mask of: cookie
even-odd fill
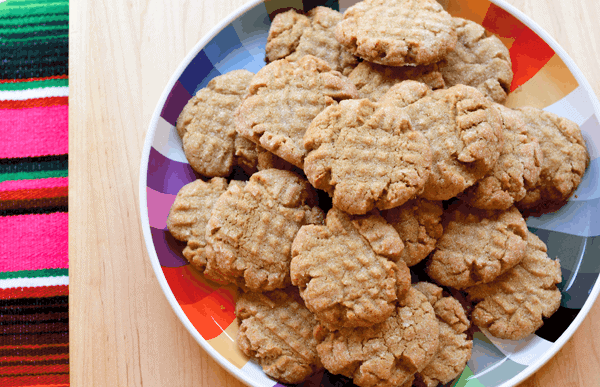
[[[431,162],[429,143],[422,133],[412,130],[408,116],[402,113],[401,109],[388,105],[374,103],[367,99],[343,101],[326,109],[313,120],[304,137],[304,146],[308,152],[304,166],[306,176],[314,187],[327,191],[332,198],[335,207],[352,214],[364,214],[374,208],[387,209],[401,205],[421,193],[428,178]]]
[[[295,288],[287,288],[265,293],[244,293],[238,299],[236,305],[236,313],[239,323],[239,328],[236,342],[241,351],[247,356],[258,361],[266,374],[283,383],[295,384],[303,381],[322,367],[316,349],[317,343],[313,335],[313,330],[316,326],[317,322],[312,314],[305,307]]]
[[[256,291],[267,291],[285,287],[291,283],[289,274],[291,257],[291,245],[300,227],[307,224],[322,223],[323,215],[321,210],[315,206],[316,194],[308,182],[291,172],[274,169],[269,169],[255,173],[245,185],[231,185],[217,200],[206,228],[206,237],[207,273],[213,273],[247,290]]]
[[[261,69],[252,80],[248,95],[235,114],[235,127],[239,134],[298,167],[302,168],[306,153],[302,140],[307,128],[315,117],[328,106],[339,100],[358,97],[358,93],[352,83],[340,73],[332,70],[326,62],[311,55],[307,55],[293,62],[284,59],[273,62]]]
[[[424,199],[415,199],[404,204],[404,205],[382,212],[382,216],[395,228],[404,244],[404,249],[402,252],[401,258],[409,267],[417,264],[423,260],[430,252],[434,250],[436,242],[441,236],[443,232],[443,227],[441,223],[443,208],[442,202],[435,202]]]
[[[520,262],[524,255],[527,245],[527,227],[523,218],[519,211],[514,207],[504,211],[485,211],[473,209],[462,204],[447,212],[444,217],[444,230],[428,265],[427,271],[429,276],[440,284],[458,289],[463,289],[477,284],[490,282]]]
[[[201,271],[204,271],[206,264],[206,238],[205,240],[206,227],[215,203],[222,193],[226,191],[228,184],[226,180],[222,178],[214,178],[207,182],[201,180],[197,180],[188,184],[181,188],[177,195],[175,200],[171,207],[167,221],[167,226],[170,232],[176,239],[188,242],[183,252],[184,257],[196,268]]]
[[[358,64],[358,59],[343,48],[335,38],[335,28],[342,19],[341,13],[329,8],[319,6],[309,11],[306,16],[292,9],[276,15],[270,27],[266,47],[266,57],[269,62],[284,58],[290,61],[295,61],[306,55],[311,55],[326,61],[332,69],[347,74]]]
[[[559,261],[550,259],[547,254],[547,247],[535,234],[528,232],[527,249],[523,260],[516,266],[492,282],[471,287],[465,290],[472,301],[478,302],[473,311],[472,316],[473,323],[481,328],[486,328],[494,336],[502,339],[519,340],[524,338],[533,333],[543,325],[543,318],[548,318],[560,307],[561,294],[555,285],[561,282],[561,271]]]
[[[338,24],[335,37],[350,52],[370,62],[394,66],[428,64],[437,62],[454,49],[457,41],[456,31],[450,15],[434,0],[364,0],[347,9],[344,15],[343,21]]]
[[[512,65],[508,48],[494,35],[488,35],[485,29],[480,25],[474,22],[460,18],[452,18],[454,23],[458,38],[455,50],[449,53],[439,64],[439,68],[448,87],[460,84],[471,86],[476,88],[489,98],[498,103],[503,103],[506,99],[509,92],[513,77]]]
[[[424,84],[412,81],[405,81],[392,87],[382,98],[381,103],[390,103],[403,108],[404,112],[408,115],[414,129],[423,133],[429,141],[432,152],[432,169],[422,195],[427,200],[447,200],[458,195],[484,176],[495,164],[502,148],[502,121],[498,110],[491,101],[475,88],[463,85],[454,86],[448,89],[431,91]]]
[[[256,146],[258,152],[257,163],[257,168],[259,171],[273,168],[282,170],[286,170],[301,175],[305,174],[301,169],[286,161],[274,154],[270,152],[259,146]]]
[[[518,203],[519,208],[526,208],[543,207],[551,203],[558,203],[566,201],[577,188],[589,163],[589,155],[579,127],[576,123],[552,113],[529,107],[519,109],[523,114],[529,134],[539,141],[543,156],[540,178],[534,188],[528,189],[525,198]]]
[[[406,80],[412,80],[424,83],[432,89],[440,89],[445,87],[444,79],[436,64],[419,66],[404,66],[398,67],[381,65],[369,62],[362,62],[347,76],[354,84],[359,92],[360,98],[367,98],[375,102],[379,100],[392,86]]]
[[[367,328],[343,328],[331,332],[321,325],[316,326],[315,333],[318,342],[317,351],[325,368],[333,374],[341,374],[351,378],[358,387],[393,387],[402,386],[410,380],[428,364],[437,352],[439,339],[439,326],[433,308],[423,294],[411,287],[403,298],[399,300],[398,306],[392,315],[383,322]]]
[[[328,212],[325,226],[315,225],[302,226],[292,245],[291,279],[294,285],[298,286],[308,309],[315,313],[317,320],[331,331],[341,327],[367,327],[386,320],[395,310],[395,301],[406,292],[410,285],[410,271],[402,261],[397,264],[393,261],[398,259],[404,245],[395,230],[378,214],[353,218],[334,207]]]
[[[415,378],[428,387],[433,387],[450,382],[462,373],[471,355],[473,343],[467,336],[466,331],[469,327],[470,323],[461,304],[454,297],[443,297],[441,288],[433,284],[425,282],[419,282],[413,286],[426,296],[433,307],[438,319],[440,334],[438,351],[433,359]]]
[[[535,187],[540,175],[543,157],[539,143],[537,139],[528,134],[526,125],[521,112],[507,108],[501,105],[497,105],[503,120],[503,132],[504,144],[497,162],[484,178],[468,189],[460,198],[473,207],[491,210],[499,209],[504,210],[523,199],[526,195],[527,190],[531,190]]]
[[[257,161],[257,155],[254,144],[242,138],[237,138],[233,117],[233,114],[239,106],[248,89],[251,80],[254,74],[246,70],[235,70],[212,79],[205,88],[199,90],[194,97],[188,101],[177,120],[176,127],[178,134],[182,138],[184,153],[193,169],[202,175],[209,177],[225,177],[230,175],[234,166],[239,165],[249,169],[255,168]]]

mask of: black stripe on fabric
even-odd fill
[[[68,296],[53,296],[55,297],[31,298],[22,298],[14,299],[0,300],[0,308],[15,306],[42,306],[58,304],[68,304]]]
[[[0,322],[0,326],[4,326],[25,325],[29,326],[36,325],[46,324],[61,323],[68,323],[68,318],[64,318],[62,319],[58,319],[38,320],[38,319],[31,321],[33,320],[26,320],[6,321]]]
[[[17,337],[36,336],[47,335],[68,333],[68,326],[64,329],[66,330],[52,331],[38,332],[16,333],[4,333],[0,332],[0,337],[6,337],[13,336]]]
[[[34,157],[0,159],[0,174],[10,173],[29,172],[60,170],[64,170],[68,169],[68,154],[58,155]]]
[[[0,69],[0,79],[18,79],[39,78],[63,75],[68,75],[68,61],[64,60],[59,63],[54,63],[46,65],[41,65],[40,63],[30,64],[16,64]]]
[[[32,356],[53,355],[69,353],[69,346],[56,346],[54,347],[32,348],[20,348],[4,349],[0,349],[0,358],[8,357],[25,356]]]
[[[36,214],[47,214],[61,212],[68,213],[68,206],[52,206],[54,207],[26,208],[20,208],[14,209],[0,210],[0,217]]]
[[[3,42],[0,46],[0,54],[5,62],[6,63],[10,63],[14,61],[33,60],[44,58],[54,57],[59,58],[68,57],[68,37],[62,37],[49,42],[41,40],[12,42]]]
[[[3,61],[2,70],[0,77],[4,79],[16,79],[40,77],[44,77],[56,75],[64,75],[68,74],[68,38],[57,38],[50,41],[16,42],[6,45],[0,45],[0,57]]]
[[[0,377],[3,378],[19,377],[28,376],[34,376],[43,377],[45,381],[46,379],[47,381],[48,376],[61,375],[69,375],[69,372],[51,372],[47,373],[43,373],[33,374],[29,373],[23,374],[0,374]]]
[[[20,307],[0,309],[0,314],[5,315],[3,316],[10,315],[25,315],[45,313],[55,313],[68,312],[68,305],[57,305],[55,306],[33,307]]]
[[[68,15],[66,15],[64,19],[65,20],[61,20],[47,21],[41,24],[35,23],[22,24],[8,25],[1,25],[2,29],[9,30],[20,30],[24,28],[31,27],[57,26],[68,26]],[[58,13],[56,14],[51,14],[54,16],[60,16],[66,14]],[[34,17],[38,17],[42,15],[35,15],[29,15]],[[21,18],[23,16],[18,16],[14,19]],[[4,36],[1,33],[0,36]]]
[[[16,335],[0,336],[0,346],[17,345],[33,345],[56,344],[68,344],[69,340],[69,331],[65,332],[48,332],[44,334],[34,335]]]
[[[51,39],[55,36],[66,35],[68,34],[68,28],[63,29],[55,29],[47,31],[36,31],[20,33],[4,34],[2,36],[3,39],[7,39],[9,41],[2,42],[1,46],[6,46],[15,45],[19,42],[11,42],[10,39],[24,39],[28,38]]]
[[[53,359],[49,360],[25,360],[6,362],[2,362],[2,367],[19,366],[27,366],[27,365],[31,366],[35,365],[36,366],[48,365],[69,364],[69,359]]]

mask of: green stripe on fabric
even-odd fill
[[[38,14],[42,12],[49,13],[68,12],[68,2],[63,2],[39,3],[38,2],[27,4],[16,2],[12,0],[9,0],[3,3],[4,7],[0,8],[0,15],[4,17],[9,16],[12,18],[17,18],[20,16],[25,16],[34,13]]]
[[[33,26],[23,27],[18,29],[19,33],[44,32],[57,30],[64,29],[66,25],[62,25],[40,26]],[[7,35],[15,33],[15,28],[4,28],[4,26],[0,26],[0,36]]]
[[[4,91],[7,90],[22,90],[38,88],[49,87],[61,87],[68,86],[68,79],[51,79],[49,80],[26,82],[4,83],[0,83],[0,90]]]
[[[40,270],[21,271],[9,272],[0,272],[0,279],[25,278],[53,277],[64,276],[68,276],[68,269],[44,269]]]
[[[28,26],[43,25],[53,25],[58,23],[62,25],[68,24],[68,13],[62,12],[61,13],[45,14],[33,14],[23,17],[15,19],[0,15],[0,20],[2,23],[3,27],[11,27],[15,28]]]
[[[23,43],[36,42],[34,41],[49,42],[55,40],[68,38],[68,30],[56,30],[49,33],[41,34],[37,34],[34,36],[29,36],[32,34],[14,34],[8,35],[4,37],[8,41],[2,43],[2,47],[7,47],[16,46],[16,49],[20,49],[17,47],[23,47]]]
[[[52,170],[48,171],[40,171],[28,172],[6,173],[0,173],[0,182],[12,180],[30,180],[47,178],[58,177],[68,177],[68,170]]]

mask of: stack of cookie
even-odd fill
[[[433,386],[451,381],[462,372],[471,354],[471,322],[499,338],[519,340],[533,333],[559,308],[560,263],[547,257],[545,244],[527,230],[522,211],[555,210],[574,193],[590,160],[579,127],[571,121],[534,108],[511,109],[503,106],[513,77],[508,49],[475,22],[451,17],[435,0],[364,0],[342,14],[320,6],[304,14],[293,9],[276,15],[266,45],[267,65],[255,75],[242,69],[216,77],[187,103],[176,124],[189,164],[205,178],[181,188],[166,222],[173,236],[188,243],[182,254],[210,279],[239,286],[242,290],[235,310],[240,324],[237,344],[245,354],[257,360],[267,374],[284,383],[299,383],[321,368],[350,377],[357,386]],[[241,169],[250,177],[245,180],[231,179],[232,171]]]

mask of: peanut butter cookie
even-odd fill
[[[422,199],[417,199],[408,202],[401,206],[388,210],[382,212],[382,216],[395,228],[404,244],[404,249],[402,252],[401,258],[409,267],[417,264],[423,260],[430,252],[434,250],[436,242],[441,236],[443,232],[443,227],[441,223],[443,212],[442,202],[435,202]]]
[[[247,91],[251,80],[254,74],[246,70],[235,70],[212,79],[205,88],[199,90],[196,94],[185,106],[177,121],[176,128],[179,135],[182,139],[184,152],[192,168],[202,175],[209,177],[225,177],[229,175],[235,165],[240,165],[246,169],[251,170],[256,167],[257,155],[254,144],[245,139],[237,137],[233,118],[233,114],[238,107]]]
[[[473,209],[462,204],[451,210],[444,217],[444,233],[438,241],[427,270],[430,277],[440,284],[458,289],[463,289],[477,284],[490,282],[520,262],[524,255],[527,245],[527,229],[525,221],[519,211],[514,206],[505,211],[485,211]]]
[[[498,103],[503,103],[506,99],[509,92],[513,77],[512,65],[508,48],[494,35],[488,35],[482,26],[474,22],[460,18],[452,18],[459,38],[455,50],[449,53],[439,64],[439,68],[448,87],[460,84],[471,86],[476,88],[489,98]]]
[[[395,106],[373,103],[367,99],[343,101],[326,109],[314,119],[304,137],[304,146],[308,153],[305,162],[304,169],[308,179],[314,187],[327,191],[333,199],[333,205],[351,214],[364,214],[374,208],[387,209],[401,205],[421,193],[429,175],[431,156],[428,141],[422,133],[412,130],[408,116]]]
[[[336,39],[352,53],[370,62],[395,66],[429,64],[438,61],[455,48],[457,37],[451,16],[434,0],[364,0],[347,9],[344,15],[343,21],[338,24],[336,32]]]
[[[318,342],[317,351],[325,368],[333,374],[341,374],[351,378],[358,387],[391,387],[404,386],[408,381],[412,381],[414,373],[421,371],[433,358],[438,349],[439,337],[439,326],[432,306],[421,292],[411,287],[403,298],[399,300],[399,305],[391,316],[383,322],[367,328],[343,328],[331,332],[321,325],[316,326],[315,333]]]
[[[471,356],[473,343],[467,338],[466,331],[469,327],[470,323],[461,304],[454,297],[443,297],[441,288],[433,284],[425,282],[421,282],[414,285],[415,288],[425,294],[432,305],[438,319],[440,334],[438,351],[432,361],[420,372],[416,376],[426,387],[434,387],[448,383],[461,374]]]
[[[235,127],[239,134],[302,169],[306,153],[302,140],[307,128],[315,117],[328,106],[335,104],[337,100],[358,97],[358,93],[352,83],[340,73],[332,70],[326,62],[311,55],[307,55],[294,62],[283,59],[270,63],[258,72],[251,82],[248,95],[237,111],[235,117]]]
[[[316,194],[308,182],[291,172],[274,169],[267,169],[254,174],[245,186],[231,184],[226,192],[219,197],[214,207],[206,229],[207,249],[207,273],[214,273],[243,288],[255,291],[267,291],[285,287],[291,283],[289,274],[291,257],[291,245],[300,227],[307,224],[322,223],[323,215],[321,210],[315,206]]]
[[[228,184],[226,180],[222,178],[214,178],[207,182],[201,180],[197,180],[182,187],[178,193],[170,211],[167,221],[167,226],[172,235],[177,239],[182,241],[186,241],[187,245],[183,251],[185,258],[196,268],[202,272],[206,266],[206,238],[205,240],[206,227],[215,203],[222,193],[226,191]]]
[[[551,316],[560,306],[561,294],[555,285],[561,282],[561,271],[559,261],[550,259],[547,254],[547,247],[535,234],[528,232],[527,249],[523,260],[516,266],[490,283],[479,285],[465,289],[472,301],[478,302],[472,314],[473,321],[477,326],[488,329],[491,334],[498,338],[514,340],[520,340],[533,333],[543,325],[543,319]]]
[[[305,307],[295,288],[287,288],[265,293],[243,293],[236,302],[236,314],[240,324],[237,339],[238,346],[244,354],[258,361],[266,374],[283,383],[295,384],[301,382],[322,367],[316,349],[317,344],[312,332],[317,324],[315,318]]]
[[[361,62],[348,76],[356,87],[361,98],[368,98],[376,103],[392,86],[406,80],[412,80],[424,83],[432,89],[440,89],[445,87],[444,79],[436,64],[419,66],[405,66],[397,67],[381,65],[369,62]]]
[[[432,152],[432,169],[421,197],[431,200],[447,200],[458,195],[484,176],[495,164],[502,148],[502,121],[498,110],[491,101],[475,88],[463,85],[454,86],[448,89],[431,91],[424,84],[412,81],[405,81],[392,87],[382,98],[379,103],[390,103],[396,106],[403,107],[403,111],[409,116],[414,129],[423,133],[429,141]]]
[[[484,209],[507,209],[525,197],[527,190],[532,190],[536,185],[540,175],[543,158],[542,152],[537,139],[528,134],[526,125],[521,112],[507,108],[501,105],[496,105],[502,116],[504,144],[497,163],[485,177],[467,190],[460,198],[474,207]]]
[[[293,9],[276,15],[270,27],[266,48],[266,55],[269,62],[284,58],[290,61],[295,61],[306,55],[311,55],[326,61],[332,69],[347,74],[358,64],[358,59],[346,50],[342,46],[335,38],[335,28],[342,19],[342,13],[326,7],[316,7],[308,12],[306,16]]]
[[[517,205],[521,208],[543,207],[550,202],[559,203],[568,199],[577,188],[589,163],[589,155],[579,126],[575,123],[552,113],[529,107],[519,109],[523,114],[530,135],[538,139],[543,155],[543,160],[540,177],[535,187],[528,189],[525,197]]]
[[[314,225],[302,226],[293,243],[291,270],[292,283],[300,288],[300,293],[308,308],[315,314],[318,321],[331,330],[343,327],[367,327],[386,320],[395,310],[395,301],[405,293],[410,286],[410,271],[402,261],[396,263],[404,245],[395,230],[378,214],[352,218],[336,208],[332,208],[327,215],[325,226]]]

